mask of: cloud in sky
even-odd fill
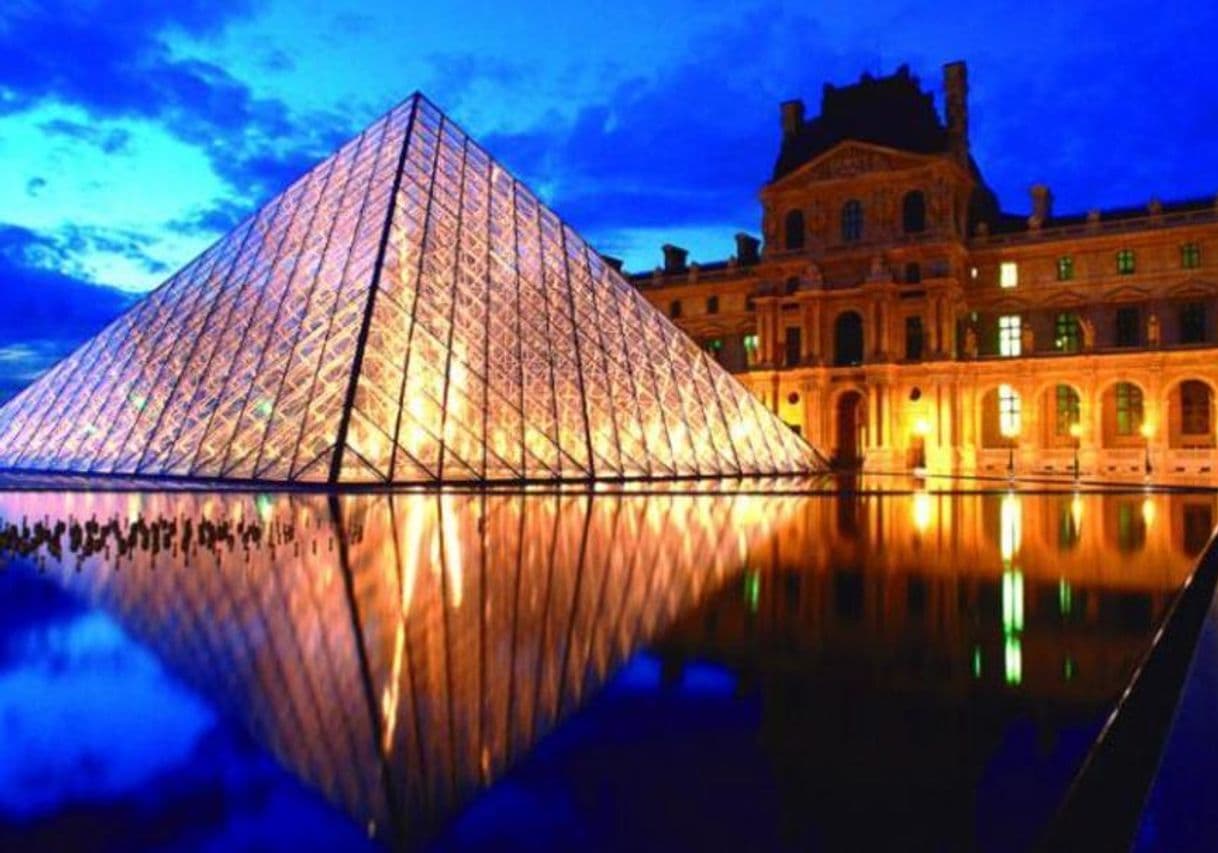
[[[7,257],[0,289],[16,292],[40,275],[58,276],[41,297],[13,296],[30,310],[73,296],[68,280],[146,291],[409,92],[421,87],[593,242],[640,270],[656,264],[660,242],[679,239],[702,261],[727,256],[735,230],[758,231],[757,191],[770,172],[778,141],[777,102],[802,95],[814,113],[822,82],[849,83],[861,72],[889,73],[905,61],[935,90],[943,61],[969,60],[975,157],[1009,209],[1027,210],[1026,187],[1041,180],[1053,186],[1059,209],[1078,210],[1218,192],[1218,107],[1209,95],[1218,81],[1218,62],[1197,34],[1218,26],[1218,6],[1171,13],[1144,0],[1059,4],[1046,10],[1009,0],[941,10],[879,0],[862,13],[846,0],[791,6],[766,0],[719,10],[687,0],[624,0],[610,8],[525,0],[509,9],[489,0],[412,7],[372,0],[355,12],[328,0],[21,1],[0,8],[0,156],[14,181],[0,183],[0,211],[41,249]],[[27,335],[0,338],[0,346],[42,347]],[[115,306],[103,298],[97,318]]]

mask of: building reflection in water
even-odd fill
[[[772,758],[788,821],[818,823],[817,839],[853,843],[899,831],[973,845],[989,816],[985,790],[1007,790],[987,779],[1013,718],[1032,717],[1044,752],[1071,726],[1097,731],[1214,526],[1213,495],[946,493],[917,491],[910,494],[741,495],[432,494],[328,497],[201,494],[0,494],[0,551],[23,558],[87,601],[112,613],[182,677],[269,747],[281,762],[387,842],[417,841],[523,758],[540,738],[592,698],[620,665],[644,647],[661,655],[669,678],[694,659],[723,665],[763,698],[761,743]],[[1038,774],[1026,834],[1047,817],[1083,756],[1079,748],[1050,780]],[[906,826],[875,820],[888,810]]]
[[[685,663],[710,660],[728,666],[762,702],[760,736],[779,779],[786,846],[837,849],[1025,849],[1035,844],[1214,528],[1214,494],[941,493],[917,491],[906,495],[855,494],[803,502],[759,562],[764,570],[710,597],[671,628],[658,647],[670,679],[678,679]]]

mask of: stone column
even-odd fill
[[[809,348],[815,364],[825,364],[825,355],[822,348],[822,309],[821,302],[819,298],[809,303]]]

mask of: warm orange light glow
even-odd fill
[[[913,494],[912,518],[915,529],[920,533],[924,533],[931,526],[933,505],[930,494],[923,489]]]
[[[1080,423],[1076,422],[1070,424],[1069,431],[1071,436],[1076,439],[1080,438],[1082,434],[1082,427]]]
[[[1146,527],[1149,528],[1153,526],[1156,515],[1156,507],[1152,497],[1148,497],[1143,500],[1141,507],[1142,516]]]
[[[925,437],[929,431],[929,422],[924,418],[918,418],[914,424],[914,430],[915,434],[921,437]]]
[[[1144,421],[1140,428],[1140,433],[1144,438],[1149,439],[1154,435],[1154,425],[1149,421]]]

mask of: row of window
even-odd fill
[[[1201,251],[1199,243],[1191,242],[1180,245],[1180,266],[1184,269],[1195,269],[1201,267]],[[1131,249],[1121,249],[1115,255],[1115,269],[1119,275],[1133,275],[1136,271],[1137,265],[1136,252]],[[1004,288],[1011,288],[1017,286],[1019,277],[1018,263],[1012,261],[1000,262],[999,273],[999,285]],[[1057,258],[1056,265],[1056,276],[1058,281],[1067,281],[1075,279],[1075,261],[1073,255],[1064,255]]]
[[[847,311],[838,316],[834,323],[833,362],[834,366],[856,366],[863,362],[863,320],[857,312]],[[1054,319],[1054,350],[1065,353],[1079,352],[1082,347],[1082,331],[1080,317],[1072,312],[1061,312]],[[1179,335],[1181,343],[1200,343],[1206,340],[1206,307],[1204,303],[1188,303],[1180,306]],[[1023,355],[1023,319],[1021,315],[1003,315],[998,318],[998,354],[1003,357],[1019,357]],[[1133,305],[1117,309],[1115,321],[1115,344],[1120,347],[1137,347],[1142,341],[1140,310]],[[912,315],[905,318],[905,360],[922,361],[925,352],[926,338],[922,316]],[[800,327],[792,326],[785,329],[784,348],[784,365],[798,366],[802,359],[802,339]],[[749,336],[753,341],[752,347],[756,349],[756,336]]]
[[[1198,380],[1188,380],[1180,384],[1180,434],[1187,436],[1208,436],[1211,430],[1212,394],[1208,385]],[[1113,404],[1115,435],[1123,437],[1137,436],[1141,431],[1144,420],[1143,391],[1131,382],[1118,382],[1113,389]],[[1080,399],[1075,389],[1067,385],[1057,385],[1055,391],[1055,409],[1054,432],[1059,437],[1072,436],[1074,426],[1080,422]],[[1002,384],[998,390],[999,431],[1003,436],[1014,437],[1021,432],[1021,397],[1010,384]]]
[[[905,194],[902,203],[902,226],[905,234],[916,234],[926,230],[926,203],[924,193],[918,189]],[[859,242],[862,238],[864,230],[864,211],[862,202],[856,199],[845,201],[840,211],[840,229],[841,241],[845,243]],[[784,246],[788,251],[805,248],[806,228],[803,211],[794,208],[785,215],[784,224]]]
[[[1205,303],[1195,302],[1180,304],[1178,318],[1178,336],[1180,344],[1193,344],[1204,343],[1207,339],[1207,312]],[[1142,344],[1141,311],[1135,306],[1127,306],[1116,309],[1114,342],[1117,347],[1136,347]],[[1071,311],[1056,314],[1054,325],[1054,351],[1072,353],[1080,351],[1082,342],[1081,323],[1079,316]],[[1021,315],[1003,315],[998,318],[998,355],[1005,357],[1017,357],[1022,355],[1022,321]]]

